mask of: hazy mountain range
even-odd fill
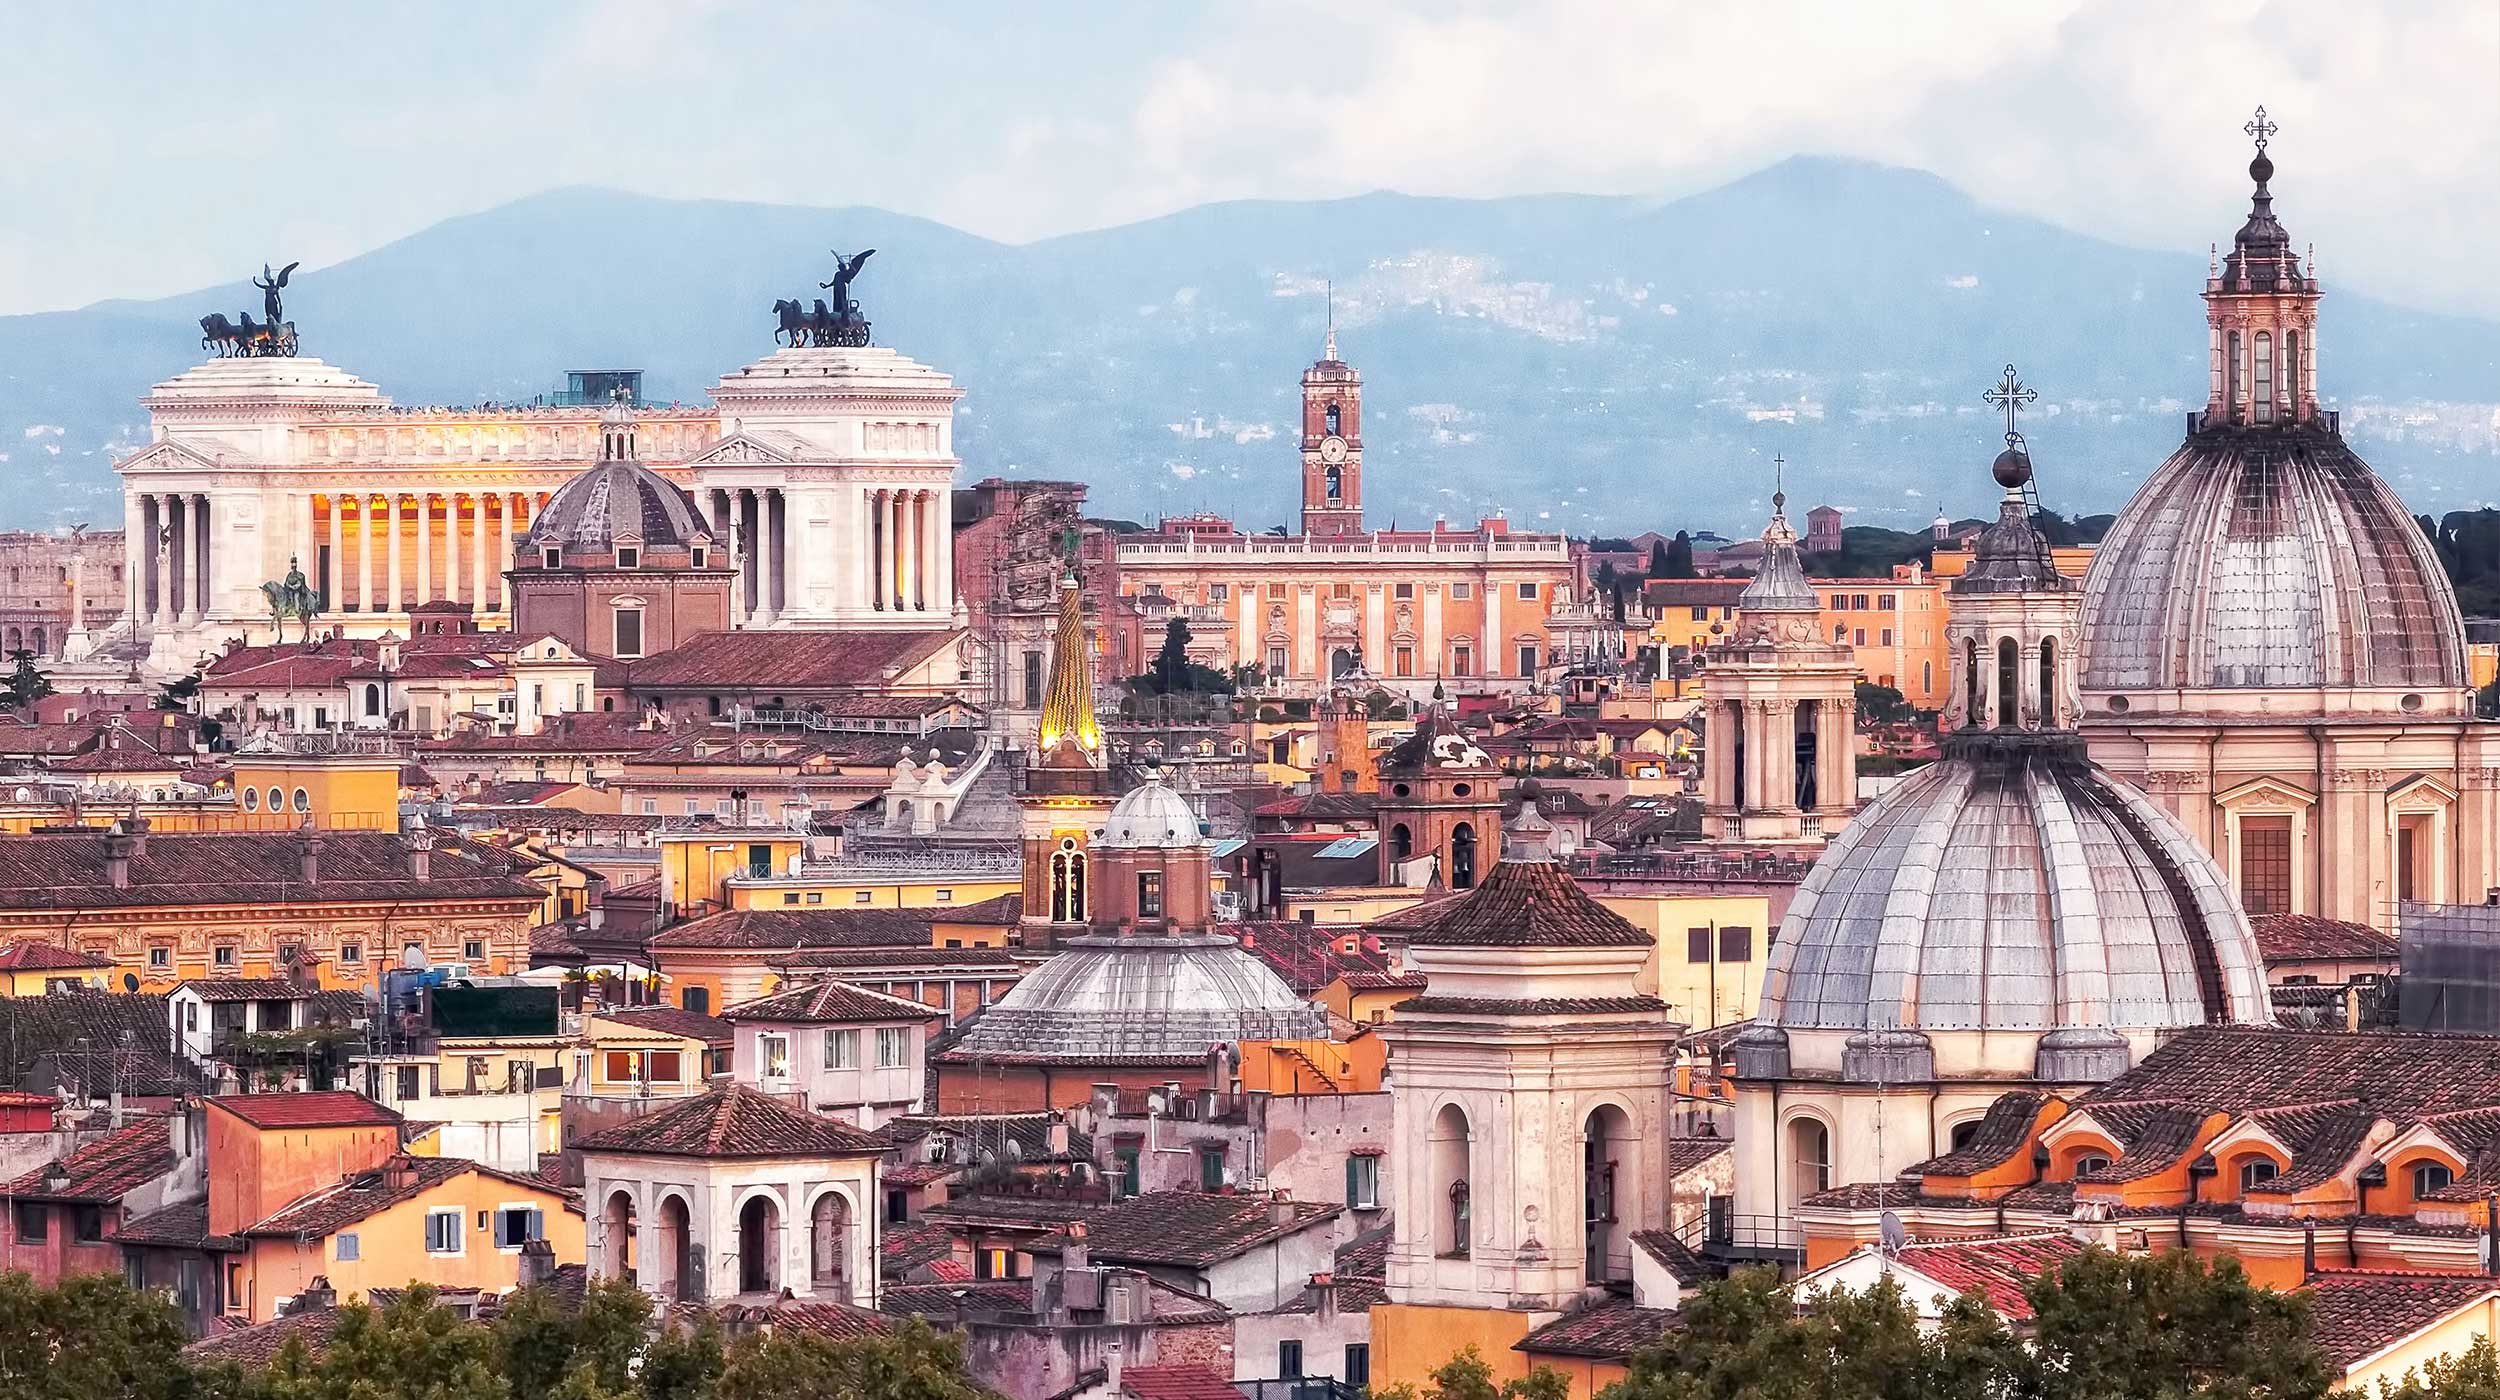
[[[883,343],[953,373],[965,388],[958,439],[967,481],[999,473],[1087,480],[1099,513],[1138,517],[1212,507],[1255,527],[1288,518],[1297,486],[1291,440],[1299,373],[1319,352],[1333,289],[1340,348],[1366,376],[1367,507],[1381,525],[1506,511],[1517,522],[1614,534],[1664,526],[1758,530],[1774,452],[1786,455],[1793,498],[1852,508],[1857,522],[1902,527],[1985,510],[1999,423],[1978,397],[2010,359],[2043,396],[2028,420],[2045,503],[2075,513],[2112,509],[2174,444],[2203,385],[2202,242],[2230,236],[2237,219],[2179,232],[2180,251],[2136,250],[1979,206],[1939,179],[1913,171],[1802,157],[1688,199],[1544,196],[1475,201],[1380,194],[1333,202],[1240,202],[1014,247],[887,211],[664,200],[595,189],[558,190],[443,223],[325,270],[298,274],[287,300],[307,353],[349,368],[404,404],[521,400],[558,387],[567,368],[642,367],[656,397],[698,400],[721,374],[772,350],[770,304],[831,276],[827,247],[879,249],[855,288]],[[144,389],[198,360],[196,319],[260,306],[241,280],[179,297],[0,319],[0,523],[24,527],[119,516],[110,460],[144,435]],[[2500,323],[2416,312],[2332,289],[2319,373],[2353,440],[2420,512],[2485,501],[2500,402]],[[2298,239],[2303,205],[2332,195],[2290,184],[2278,209]]]

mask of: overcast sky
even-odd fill
[[[592,183],[660,195],[883,206],[1017,242],[1236,197],[1314,198],[1384,189],[1471,197],[1542,191],[1687,193],[1799,152],[1861,156],[1936,171],[1984,200],[2134,245],[2201,248],[2246,209],[2239,128],[2259,101],[2277,118],[2278,206],[2298,239],[2315,241],[2328,279],[2420,305],[2500,316],[2500,284],[2463,271],[2500,230],[2500,0],[1997,0],[1997,4],[1658,0],[1642,4],[1184,3],[717,4],[688,0],[129,5],[0,0],[10,72],[0,98],[0,314],[178,292],[291,258],[323,266],[433,223],[557,185]]]

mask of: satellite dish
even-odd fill
[[[1880,1237],[1882,1250],[1887,1254],[1897,1254],[1908,1242],[1905,1226],[1899,1214],[1889,1209],[1882,1212],[1880,1219]]]

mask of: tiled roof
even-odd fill
[[[909,670],[933,658],[954,639],[947,631],[836,631],[780,632],[737,631],[699,634],[661,655],[634,662],[628,667],[628,685],[632,690],[669,689],[724,690],[777,687],[806,696],[831,690],[884,689],[889,669]]]
[[[1907,1244],[1895,1256],[1902,1265],[1957,1293],[1979,1291],[2008,1321],[2025,1321],[2033,1314],[2023,1291],[2028,1282],[2057,1272],[2069,1260],[2083,1253],[2085,1245],[2063,1231],[1975,1240]]]
[[[1713,1270],[1681,1240],[1666,1230],[1637,1231],[1632,1237],[1633,1243],[1652,1259],[1666,1269],[1678,1282],[1688,1286],[1697,1286],[1715,1276]]]
[[[2030,1148],[2033,1126],[2048,1095],[2018,1090],[2000,1095],[1991,1105],[1964,1146],[1914,1166],[1910,1171],[1925,1176],[1962,1177],[2006,1163]]]
[[[2179,1032],[2126,1073],[2084,1096],[2077,1105],[2097,1112],[2097,1105],[2147,1100],[2193,1103],[2233,1112],[2349,1096],[2366,1100],[2379,1115],[2401,1123],[2456,1109],[2487,1106],[2500,1099],[2500,1036],[2322,1032],[2248,1026],[2199,1026]]]
[[[267,979],[196,979],[180,983],[176,990],[187,991],[208,1002],[239,1002],[261,1000],[290,1000],[308,998],[319,990],[317,985],[271,978]]]
[[[885,1225],[879,1238],[881,1272],[889,1279],[899,1279],[916,1267],[951,1258],[954,1240],[953,1233],[943,1226],[923,1220]]]
[[[2080,1176],[2077,1180],[2090,1184],[2113,1184],[2146,1178],[2168,1170],[2194,1150],[2208,1114],[2197,1107],[2174,1104],[2143,1105],[2150,1111],[2140,1115],[2122,1115],[2103,1109],[2093,1110],[2093,1121],[2107,1127],[2122,1140],[2123,1155],[2111,1165]]]
[[[1155,1192],[1110,1205],[1085,1220],[1086,1242],[1093,1258],[1106,1261],[1191,1268],[1207,1267],[1336,1217],[1343,1208],[1331,1203],[1289,1202],[1287,1219],[1280,1223],[1271,1217],[1272,1198],[1258,1194],[1229,1195],[1199,1192]],[[1035,1243],[1034,1252],[1058,1251],[1071,1242],[1065,1232]]]
[[[123,1127],[0,1186],[0,1197],[104,1204],[118,1201],[123,1195],[172,1171],[177,1161],[165,1119],[150,1118]]]
[[[764,1304],[724,1302],[713,1305],[713,1315],[732,1333],[785,1330],[835,1341],[852,1341],[885,1334],[892,1324],[880,1313],[827,1301],[804,1301],[787,1298]]]
[[[793,951],[774,960],[774,966],[785,969],[839,969],[850,972],[927,967],[965,972],[975,970],[1017,974],[1023,970],[1009,950],[986,948],[900,947],[812,948]]]
[[[829,979],[730,1007],[722,1013],[729,1020],[786,1023],[862,1023],[941,1019],[941,1013],[924,1005],[834,979]]]
[[[1487,998],[1425,995],[1400,1003],[1396,1009],[1401,1017],[1417,1018],[1438,1015],[1523,1017],[1527,1016],[1604,1015],[1666,1012],[1668,1005],[1657,997],[1642,995],[1571,998]]]
[[[1056,1231],[1069,1223],[1093,1218],[1107,1208],[1101,1201],[1050,1195],[1025,1196],[984,1192],[951,1195],[944,1203],[930,1206],[923,1212],[925,1220],[959,1228],[1018,1228]]]
[[[1013,1160],[1040,1161],[1069,1158],[1091,1162],[1094,1156],[1092,1136],[1072,1129],[1068,1133],[1069,1149],[1065,1154],[1053,1153],[1050,1146],[1051,1127],[1058,1114],[1038,1112],[970,1115],[905,1114],[892,1119],[879,1131],[889,1141],[899,1143],[916,1142],[935,1132],[962,1138],[981,1156],[995,1155],[1012,1150]]]
[[[1297,920],[1257,920],[1225,924],[1224,931],[1233,934],[1247,950],[1262,961],[1299,995],[1309,996],[1338,977],[1357,970],[1384,971],[1390,966],[1390,957],[1351,926],[1308,923]],[[1351,940],[1353,952],[1341,950]]]
[[[385,900],[478,900],[541,901],[545,891],[511,876],[508,862],[487,855],[469,842],[435,847],[427,880],[412,876],[407,846],[391,832],[322,832],[317,881],[302,880],[301,838],[292,832],[152,833],[130,858],[126,887],[114,888],[107,875],[105,833],[18,835],[0,842],[0,908],[59,910],[192,904],[290,904]]]
[[[2260,1110],[2249,1116],[2292,1151],[2290,1166],[2273,1179],[2250,1186],[2247,1195],[2288,1195],[2320,1185],[2336,1176],[2364,1146],[2376,1119],[2367,1108],[2350,1100],[2335,1103]]]
[[[302,1338],[309,1352],[316,1355],[325,1349],[335,1334],[343,1313],[336,1307],[308,1309],[259,1324],[205,1336],[183,1347],[185,1356],[196,1363],[232,1362],[250,1371],[270,1366],[291,1339]]]
[[[1672,1138],[1668,1143],[1668,1176],[1672,1178],[1712,1160],[1726,1152],[1733,1146],[1732,1139],[1715,1137]]]
[[[1022,894],[1017,892],[995,896],[987,900],[960,906],[934,906],[928,911],[933,922],[954,925],[1014,928],[1019,925],[1022,915]]]
[[[412,1200],[437,1186],[473,1172],[516,1187],[561,1197],[561,1190],[533,1177],[510,1174],[463,1158],[413,1157],[402,1154],[389,1159],[382,1167],[358,1173],[304,1195],[241,1232],[248,1237],[327,1236],[390,1207]],[[391,1180],[394,1172],[402,1174],[398,1181]]]
[[[2249,923],[2265,962],[2317,960],[2372,960],[2392,963],[2398,958],[2398,940],[2368,925],[2307,915],[2277,914],[2250,916]]]
[[[767,949],[896,947],[927,948],[932,942],[932,920],[938,911],[926,908],[819,908],[782,910],[734,909],[700,917],[653,935],[648,944],[654,950],[685,948]]]
[[[1374,923],[1374,929],[1402,931],[1410,946],[1489,947],[1522,946],[1575,946],[1652,947],[1656,939],[1586,894],[1561,866],[1549,862],[1503,860],[1487,872],[1477,888],[1452,899],[1406,909]]]
[[[876,1136],[800,1110],[752,1088],[732,1084],[620,1123],[580,1140],[574,1147],[587,1151],[723,1158],[881,1155],[886,1144]]]
[[[734,1028],[724,1019],[681,1007],[659,1005],[654,1006],[612,1009],[596,1013],[598,1018],[642,1031],[679,1036],[711,1043],[728,1043],[734,1039]]]
[[[207,1101],[263,1129],[287,1128],[399,1125],[401,1116],[361,1094],[350,1091],[334,1090],[300,1093],[277,1093],[215,1096]]]
[[[1222,1373],[1206,1366],[1189,1362],[1128,1367],[1122,1372],[1121,1395],[1140,1400],[1240,1400],[1241,1394]]]
[[[941,1282],[918,1284],[887,1284],[879,1293],[880,1310],[893,1314],[927,1316],[942,1321],[953,1316],[1028,1312],[1032,1309],[1031,1284],[1023,1281],[988,1281],[980,1282]]]
[[[1679,1319],[1677,1311],[1638,1307],[1628,1302],[1611,1299],[1564,1316],[1530,1331],[1513,1349],[1529,1354],[1620,1360],[1639,1350],[1656,1346]]]
[[[111,968],[114,964],[108,959],[39,942],[16,942],[0,948],[0,972],[57,971],[86,971]]]
[[[1337,977],[1351,990],[1360,991],[1383,990],[1426,990],[1429,980],[1421,973],[1409,971],[1390,971],[1356,968],[1341,972]]]
[[[2331,1364],[2346,1369],[2390,1345],[2500,1289],[2500,1281],[2482,1275],[2449,1275],[2340,1270],[2315,1273],[2308,1279],[2312,1339]]]

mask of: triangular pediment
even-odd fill
[[[741,431],[724,436],[688,460],[685,465],[692,467],[719,465],[787,465],[797,460],[786,444],[775,442],[758,433]]]
[[[181,443],[168,440],[154,443],[120,462],[115,470],[123,473],[142,472],[216,471],[221,466],[217,460]]]
[[[2311,807],[2317,802],[2315,795],[2303,789],[2273,777],[2259,777],[2216,793],[2215,804],[2225,807]]]

